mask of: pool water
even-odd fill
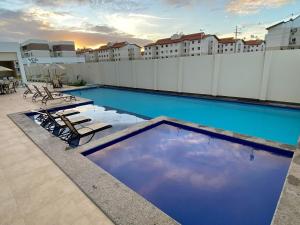
[[[291,160],[292,153],[283,151],[268,151],[228,141],[170,124],[164,123],[114,144],[86,155],[92,161],[142,196],[164,212],[182,224],[191,225],[207,225],[211,224],[226,225],[270,225],[275,210]]]
[[[146,116],[152,118],[163,115],[208,126],[224,129],[247,135],[258,137],[287,144],[296,145],[300,132],[300,110],[276,107],[248,104],[220,101],[192,98],[165,95],[105,88],[94,88],[82,90],[72,91],[68,93],[94,100],[95,104],[103,106],[107,106]]]

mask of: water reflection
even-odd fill
[[[215,138],[199,133],[189,131],[172,126],[164,124],[87,156],[90,159],[150,201],[162,210],[183,224],[221,224],[250,224],[270,224],[272,217],[290,162],[290,158],[262,150],[256,150],[251,147]],[[252,216],[250,221],[245,221],[250,212]]]

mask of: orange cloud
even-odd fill
[[[294,1],[292,0],[231,0],[227,6],[226,7],[226,11],[236,14],[250,14],[259,12],[261,9],[268,8],[277,8],[290,3]]]

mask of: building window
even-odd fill
[[[156,50],[158,50],[158,46],[156,46]]]
[[[170,54],[171,53],[174,51],[170,50]]]
[[[192,41],[192,44],[194,44],[194,41]]]
[[[175,49],[175,52],[177,52],[177,49]]]
[[[194,54],[191,54],[191,56],[194,56]]]
[[[184,49],[185,54],[186,53],[186,49]]]
[[[163,51],[160,52],[163,54]]]
[[[193,46],[192,51],[194,51],[194,47]]]
[[[168,47],[168,45],[165,46]]]
[[[202,40],[198,40],[198,43],[202,42],[200,41]]]
[[[198,47],[198,50],[200,50],[200,47]]]

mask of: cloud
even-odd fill
[[[78,48],[83,46],[90,47],[96,47],[109,41],[126,41],[124,40],[142,45],[149,43],[149,40],[136,37],[132,35],[104,25],[98,25],[94,26],[92,25],[80,27],[81,26],[69,27],[56,27],[46,19],[31,12],[15,11],[0,9],[0,31],[1,35],[0,39],[4,41],[23,41],[30,38],[52,40],[74,40]]]
[[[216,4],[218,0],[161,0],[164,2],[170,5],[177,7],[189,7],[202,4],[209,5],[211,6]]]
[[[231,0],[226,7],[226,11],[231,13],[238,14],[249,14],[256,13],[263,9],[270,8],[277,8],[282,6],[293,2],[293,0]]]
[[[144,7],[144,3],[143,5],[141,1],[135,0],[33,0],[33,4],[39,6],[44,7],[65,6],[71,5],[76,6],[89,6],[93,8],[109,9],[111,10],[118,11],[122,10],[131,11],[135,11],[142,10]]]

